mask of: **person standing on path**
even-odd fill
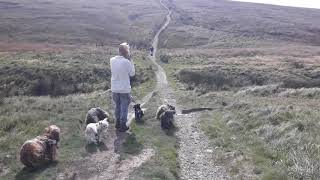
[[[125,124],[127,123],[128,109],[129,105],[131,101],[131,92],[130,77],[135,76],[135,69],[133,61],[131,58],[130,47],[128,43],[122,43],[119,47],[119,56],[116,56],[110,59],[111,75],[111,85],[112,97],[115,104],[115,109],[116,127],[119,131],[124,132],[130,128]]]
[[[150,49],[150,55],[153,56],[154,50],[153,46],[151,46]]]

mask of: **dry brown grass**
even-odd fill
[[[217,149],[220,158],[215,160],[226,167],[233,178],[238,179],[289,179],[314,178],[318,176],[315,170],[319,168],[318,157],[318,139],[313,137],[318,137],[319,99],[320,61],[320,49],[313,44],[318,42],[318,35],[309,32],[308,28],[314,28],[303,23],[302,19],[306,17],[308,22],[314,22],[320,15],[318,11],[313,11],[305,15],[306,10],[300,10],[294,11],[290,8],[281,8],[259,5],[242,4],[237,6],[225,1],[219,1],[214,3],[204,0],[199,1],[197,5],[190,1],[179,1],[174,2],[176,6],[175,22],[162,37],[167,38],[162,45],[168,48],[160,52],[170,57],[170,62],[162,64],[166,69],[172,83],[176,89],[179,102],[188,108],[201,107],[211,107],[217,110],[203,114],[202,128],[212,140],[212,148]],[[288,31],[284,30],[293,20],[297,27],[291,27]],[[254,13],[255,20],[241,13]],[[276,28],[278,33],[268,33],[271,28]],[[202,35],[211,37],[207,40],[201,39]],[[228,12],[231,10],[239,9],[239,11]],[[210,29],[209,25],[218,27]],[[265,16],[271,17],[266,21]],[[286,19],[289,15],[293,19]],[[186,18],[180,19],[183,14]],[[187,39],[183,36],[192,36]],[[265,29],[258,27],[264,25]],[[320,26],[316,22],[315,27]],[[252,26],[255,21],[256,27]],[[313,18],[308,15],[313,14]]]
[[[13,0],[15,1],[1,1],[0,6],[1,10],[0,15],[0,41],[14,43],[18,42],[29,43],[72,44],[88,44],[102,43],[108,45],[117,45],[122,41],[128,41],[139,47],[148,47],[154,32],[159,24],[161,24],[164,13],[157,1],[147,1],[139,0],[124,2],[120,2],[115,0],[109,1],[98,0],[96,1],[74,1],[68,0],[64,1],[60,0],[50,0],[45,2],[34,0],[28,1]]]
[[[117,49],[108,47],[82,47],[77,49],[69,47],[69,48],[62,51],[45,51],[37,50],[36,52],[31,51],[12,52],[0,55],[1,64],[0,62],[0,83],[1,81],[0,90],[1,94],[5,96],[24,95],[47,95],[58,96],[75,93],[91,92],[97,90],[106,90],[110,88],[110,74],[109,59],[113,56],[117,54]],[[133,86],[137,86],[152,79],[153,77],[152,63],[145,58],[143,52],[133,48],[132,52],[135,59],[137,72],[136,77],[132,80]]]
[[[173,21],[167,32],[163,36],[162,45],[171,48],[192,48],[196,47],[209,48],[223,48],[264,47],[284,46],[290,44],[319,45],[320,41],[319,31],[320,25],[316,18],[320,16],[319,10],[304,9],[300,8],[280,7],[267,5],[238,2],[234,2],[222,0],[215,1],[205,0],[194,1],[190,0],[177,0],[170,3],[173,10]]]

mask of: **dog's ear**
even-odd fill
[[[175,107],[171,105],[168,105],[170,110],[175,110]]]
[[[44,135],[53,140],[56,140],[58,143],[60,139],[60,129],[59,127],[55,125],[52,125],[46,128],[45,129]]]
[[[106,118],[104,119],[102,120],[108,124],[108,118]]]
[[[50,127],[46,127],[44,130],[44,134],[49,134],[50,132]]]
[[[163,100],[164,104],[169,104],[167,99],[165,99]]]

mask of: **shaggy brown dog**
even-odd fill
[[[52,126],[47,127],[42,135],[35,138],[31,140],[26,141],[22,146],[20,152],[20,161],[27,167],[32,168],[36,168],[54,161],[56,160],[58,145],[58,143],[60,139],[60,128],[55,125],[50,125]]]

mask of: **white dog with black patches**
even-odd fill
[[[85,135],[86,140],[88,144],[93,144],[91,143],[98,144],[100,142],[102,142],[105,137],[106,131],[108,128],[109,124],[106,117],[106,119],[103,120],[98,122],[99,123],[90,123],[86,126]]]

